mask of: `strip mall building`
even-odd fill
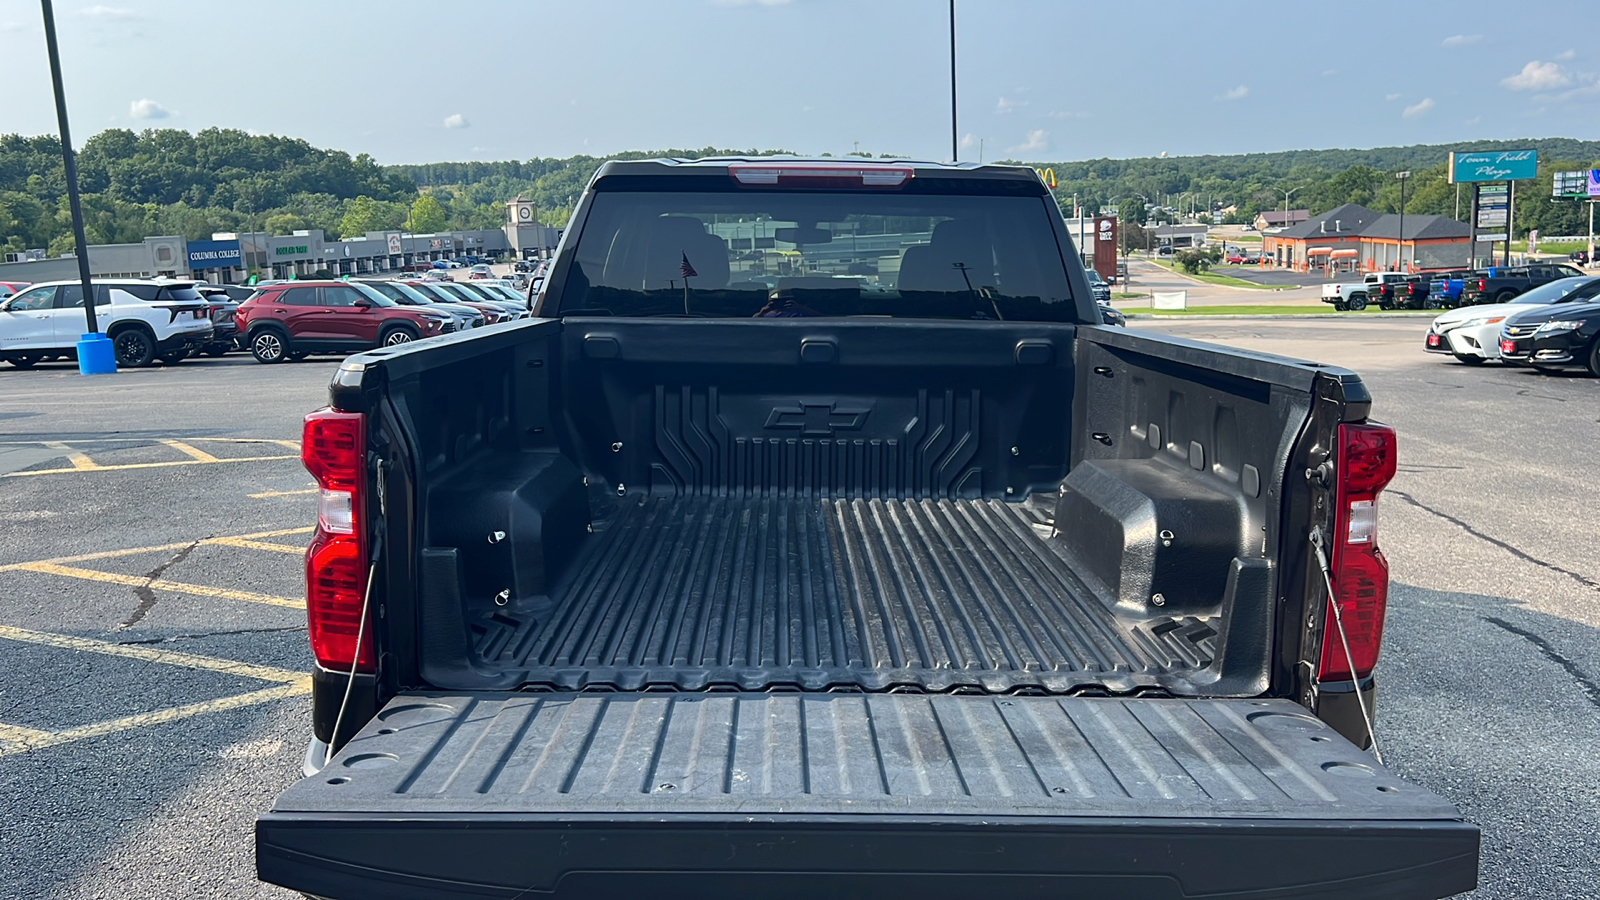
[[[1470,229],[1466,224],[1440,215],[1406,215],[1402,235],[1400,215],[1379,213],[1357,204],[1346,204],[1280,231],[1263,235],[1263,255],[1277,266],[1303,272],[1321,271],[1329,274],[1355,272],[1405,271],[1467,267],[1472,257]],[[1488,244],[1481,245],[1479,257],[1488,254]]]

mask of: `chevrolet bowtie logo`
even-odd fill
[[[769,429],[786,428],[798,429],[802,435],[828,435],[837,430],[858,430],[863,427],[871,411],[870,407],[859,407],[841,406],[837,403],[820,404],[798,403],[791,406],[779,406],[772,409],[765,426]]]

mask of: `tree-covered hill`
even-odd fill
[[[499,227],[506,201],[522,195],[538,202],[542,221],[562,225],[596,167],[606,159],[772,154],[784,151],[703,149],[626,152],[610,156],[381,166],[368,155],[316,148],[301,139],[212,128],[193,134],[177,129],[107,130],[87,140],[78,156],[88,236],[92,243],[135,242],[148,235],[179,234],[195,240],[220,231],[265,230],[282,235],[299,228],[321,228],[334,238],[382,229],[424,231]],[[1395,171],[1410,171],[1405,208],[1408,212],[1454,214],[1459,191],[1445,182],[1445,159],[1449,150],[1538,149],[1540,178],[1519,185],[1516,218],[1520,231],[1537,227],[1546,235],[1583,233],[1588,215],[1580,202],[1549,202],[1552,170],[1600,167],[1600,142],[1550,138],[1468,144],[1296,151],[1252,154],[1028,163],[1055,172],[1057,200],[1070,213],[1074,196],[1090,213],[1114,205],[1135,218],[1146,217],[1145,205],[1198,210],[1233,208],[1232,220],[1246,221],[1262,209],[1283,208],[1284,191],[1291,191],[1290,205],[1320,212],[1351,201],[1382,211],[1398,211],[1400,195]],[[7,250],[46,248],[54,255],[72,249],[59,142],[51,136],[0,135],[0,246]]]

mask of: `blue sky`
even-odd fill
[[[458,4],[401,0],[275,0],[242,4],[210,0],[57,0],[56,9],[74,131],[79,141],[106,127],[228,127],[290,135],[389,163],[520,158],[672,147],[780,147],[803,153],[865,151],[944,159],[950,154],[947,0],[480,0]],[[1053,2],[1049,0],[957,0],[961,156],[1050,160],[1397,145],[1548,136],[1600,139],[1600,50],[1580,38],[1593,1],[1553,0],[1530,11],[1500,2],[1424,0],[1331,3]],[[48,134],[55,123],[37,2],[0,0],[1,133]]]

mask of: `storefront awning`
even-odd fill
[[[1359,256],[1359,251],[1352,249],[1341,249],[1334,250],[1329,254],[1331,258],[1353,258]]]
[[[1306,251],[1308,256],[1328,255],[1332,253],[1332,248],[1328,247],[1312,247]]]

